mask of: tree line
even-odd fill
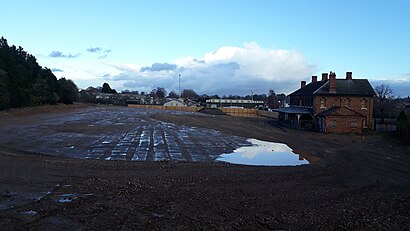
[[[234,95],[225,95],[221,96],[217,95],[210,95],[204,94],[200,95],[192,89],[183,89],[179,94],[172,90],[168,93],[164,87],[158,87],[153,89],[148,93],[135,91],[125,90],[121,91],[121,94],[131,94],[148,95],[151,97],[159,99],[170,98],[179,98],[188,99],[197,102],[205,103],[209,99],[236,99],[247,100],[264,101],[268,107],[274,109],[283,106],[285,102],[286,94],[281,94],[277,95],[273,89],[269,90],[268,94],[253,94],[244,96]],[[104,83],[102,88],[100,87],[95,88],[91,87],[87,88],[87,91],[91,92],[110,93],[117,93],[115,89],[111,89],[108,84],[109,83]]]
[[[18,107],[33,106],[45,104],[53,104],[60,103],[71,104],[78,100],[78,89],[72,80],[63,78],[57,79],[50,69],[41,67],[34,56],[26,52],[21,46],[17,47],[15,45],[9,46],[7,40],[1,36],[0,43],[0,110]]]

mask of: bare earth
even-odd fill
[[[58,106],[0,112],[0,230],[142,230],[339,230],[410,230],[410,145],[397,144],[379,135],[366,136],[325,134],[293,130],[281,126],[271,119],[205,115],[201,114],[158,111],[143,111],[136,109],[77,105],[69,107]],[[233,165],[214,161],[216,153],[228,152],[246,144],[246,138],[285,143],[293,149],[306,154],[310,159],[321,160],[315,164],[292,167],[264,167]],[[156,161],[131,161],[144,159]]]

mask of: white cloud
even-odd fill
[[[124,89],[143,91],[149,91],[159,86],[170,90],[178,91],[178,75],[181,74],[181,89],[194,89],[198,94],[214,94],[225,95],[234,94],[245,95],[253,92],[257,94],[267,93],[269,89],[273,89],[278,93],[288,93],[294,90],[299,86],[300,80],[308,79],[313,72],[314,67],[308,64],[303,54],[294,50],[278,50],[263,48],[254,42],[247,43],[242,47],[224,46],[214,51],[205,53],[202,57],[183,57],[179,59],[149,64],[137,63],[132,64],[115,62],[111,59],[103,62],[96,62],[92,60],[78,59],[73,59],[59,66],[66,72],[60,74],[72,79],[82,88],[87,88],[91,82],[98,86],[107,81],[112,87],[120,91]],[[56,66],[57,58],[49,61],[49,66]]]
[[[303,54],[294,50],[276,50],[263,48],[254,42],[246,44],[242,47],[223,46],[215,51],[205,53],[203,57],[186,57],[167,63],[161,63],[160,65],[164,67],[173,67],[171,68],[156,68],[155,71],[148,71],[159,64],[153,64],[149,67],[142,67],[138,70],[129,68],[124,68],[118,67],[121,73],[112,77],[110,81],[122,81],[124,84],[124,88],[149,91],[149,90],[158,86],[164,87],[170,90],[178,90],[178,74],[181,74],[181,88],[185,89],[189,88],[193,89],[199,93],[227,95],[230,94],[248,94],[252,91],[259,94],[263,93],[267,93],[269,89],[273,89],[279,93],[283,92],[288,93],[298,87],[300,80],[307,79],[313,72],[313,66],[308,64]]]

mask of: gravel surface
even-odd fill
[[[303,153],[310,159],[321,159],[315,164],[291,167],[264,167],[235,165],[216,162],[188,162],[171,158],[160,161],[102,160],[98,158],[83,159],[65,157],[71,155],[69,151],[59,154],[54,152],[57,142],[39,142],[49,135],[63,133],[78,133],[87,134],[72,140],[83,140],[74,147],[80,146],[86,151],[86,145],[110,134],[137,127],[118,125],[116,121],[110,124],[89,126],[73,126],[108,120],[84,119],[84,111],[101,111],[101,119],[107,111],[128,109],[112,107],[77,106],[69,108],[51,107],[44,109],[26,109],[0,113],[0,132],[2,143],[0,149],[0,230],[140,230],[303,230],[409,230],[410,168],[410,146],[401,145],[375,134],[366,136],[326,134],[298,131],[282,127],[274,121],[263,118],[243,118],[219,115],[215,116],[156,111],[143,115],[135,109],[134,121],[142,119],[151,122],[144,125],[153,124],[153,138],[157,127],[169,124],[178,128],[198,128],[203,132],[217,132],[222,137],[235,137],[239,140],[250,138],[268,141],[285,143],[293,149]],[[78,120],[67,120],[73,113],[78,115]],[[196,154],[205,153],[208,148],[202,147]],[[206,139],[206,135],[195,141],[199,144]],[[42,149],[31,149],[37,143]],[[11,125],[21,127],[11,131]]]

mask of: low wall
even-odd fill
[[[276,112],[271,112],[254,109],[238,108],[218,108],[226,114],[233,116],[248,117],[255,117],[260,116],[277,119],[278,117],[278,113]],[[128,107],[133,108],[155,109],[160,110],[172,110],[183,111],[196,112],[200,111],[203,107],[193,107],[173,106],[151,105],[128,104]]]
[[[128,104],[128,107],[131,108],[138,108],[149,109],[166,110],[186,111],[193,112],[197,112],[203,108],[201,107],[193,107],[175,106],[171,106],[153,105],[144,105],[132,104]]]

